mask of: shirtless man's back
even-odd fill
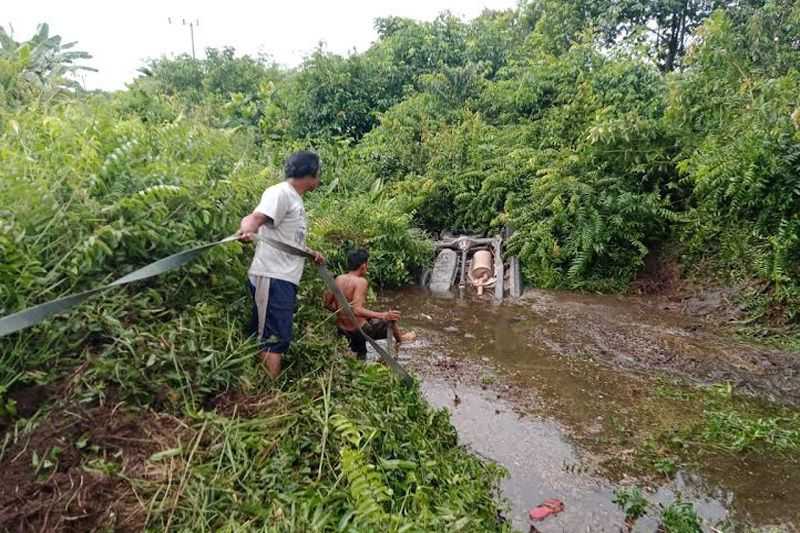
[[[357,318],[358,323],[354,324],[344,313],[337,313],[337,326],[341,329],[347,331],[353,331],[364,325],[367,321],[367,319],[355,312],[356,307],[363,307],[365,296],[368,290],[368,283],[366,278],[360,277],[351,273],[347,273],[338,276],[335,281],[337,287],[342,293],[351,305]]]

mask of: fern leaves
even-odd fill
[[[386,513],[383,504],[390,499],[392,492],[385,483],[380,473],[373,464],[369,463],[364,450],[364,439],[360,431],[352,421],[339,414],[334,414],[330,420],[331,424],[336,432],[345,443],[340,452],[340,468],[347,481],[354,508],[354,522],[365,525],[375,524],[386,518]]]
[[[391,496],[391,491],[385,484],[380,473],[375,466],[367,462],[363,451],[351,448],[342,448],[341,453],[341,468],[348,482],[350,494],[353,499],[357,521],[366,524],[374,524],[385,518],[385,511],[383,505]]]

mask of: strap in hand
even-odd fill
[[[315,264],[318,272],[328,288],[333,294],[339,306],[341,312],[354,324],[359,324],[349,302],[336,285],[335,280],[333,276],[324,264]],[[382,361],[394,371],[405,382],[411,382],[411,377],[395,359],[381,346],[373,339],[365,333],[359,325],[358,330],[370,344],[380,356]],[[289,254],[314,260],[314,256],[309,252],[265,236],[261,235],[254,235],[255,239],[284,252]],[[391,338],[387,334],[387,342],[392,342]]]
[[[174,254],[138,269],[106,285],[40,304],[7,316],[0,318],[0,338],[40,323],[49,317],[66,311],[107,290],[160,275],[189,263],[213,247],[239,239],[236,234],[217,241],[201,245],[185,251]],[[358,323],[348,301],[337,287],[333,276],[324,264],[315,264],[320,275],[337,300],[341,311],[354,323]],[[396,360],[373,339],[364,333],[359,326],[359,331],[373,347],[385,363],[407,383],[411,381],[409,374],[402,368]],[[254,238],[286,253],[314,260],[314,256],[309,252],[265,236],[257,235]]]

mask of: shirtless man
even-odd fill
[[[400,313],[395,310],[384,312],[371,311],[365,307],[368,288],[366,276],[368,269],[368,252],[363,249],[357,249],[348,253],[347,259],[349,272],[336,277],[336,285],[351,305],[359,324],[353,324],[351,320],[341,312],[337,314],[337,326],[339,334],[347,338],[352,352],[361,360],[366,359],[366,340],[358,329],[359,325],[365,334],[374,339],[386,339],[390,328],[397,343],[412,341],[417,337],[412,331],[404,332],[398,327],[397,322],[400,318]],[[325,307],[337,313],[339,309],[334,295],[329,291],[325,292]]]

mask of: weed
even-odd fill
[[[658,531],[662,533],[702,533],[701,522],[692,504],[678,499],[665,506],[660,503],[657,508],[645,498],[638,487],[627,487],[616,490],[613,501],[623,510],[628,528],[632,528],[635,521],[653,511],[660,510],[660,523]]]
[[[662,510],[661,517],[660,531],[667,533],[702,533],[703,529],[699,518],[692,504],[678,500],[669,504]]]
[[[687,420],[659,436],[658,440],[662,445],[682,457],[696,452],[722,450],[729,452],[780,453],[791,459],[800,449],[800,414],[791,409],[766,405],[754,400],[737,396],[729,384],[720,384],[691,393],[695,396],[696,409],[703,414],[700,418]],[[669,477],[675,473],[675,457],[663,457],[653,442],[651,447],[642,449],[656,471]]]
[[[726,410],[714,410],[706,412],[704,428],[701,434],[702,438],[708,442],[730,451],[738,452],[754,450],[772,450],[780,452],[795,452],[800,450],[800,415],[796,414],[789,416],[753,416]]]
[[[670,478],[675,474],[677,470],[677,466],[672,458],[660,458],[655,461],[653,466],[657,472],[664,475],[665,477]]]
[[[688,401],[692,399],[696,396],[693,392],[684,387],[677,387],[673,385],[659,385],[655,390],[655,395],[660,398],[682,401]]]
[[[59,446],[54,446],[45,452],[44,456],[40,456],[35,450],[32,454],[31,459],[31,465],[37,476],[45,477],[57,469],[59,457],[63,450]]]
[[[473,530],[504,529],[496,523],[497,505],[484,497],[503,472],[495,466],[483,464],[455,444],[455,434],[445,412],[430,410],[416,388],[402,389],[387,369],[376,365],[367,366],[348,359],[333,362],[331,369],[319,375],[307,374],[282,392],[276,392],[271,404],[282,406],[277,412],[267,409],[248,416],[222,416],[214,412],[198,413],[190,422],[196,432],[206,426],[203,442],[189,462],[190,451],[171,451],[159,461],[176,470],[173,476],[186,478],[183,488],[175,487],[172,495],[158,493],[159,487],[143,484],[141,489],[158,495],[149,508],[153,527],[167,526],[190,530],[215,529],[247,524],[251,527],[275,525],[282,531],[305,529],[332,530],[339,528],[368,531],[379,525],[392,529],[404,526],[419,530],[446,530],[460,525]],[[179,495],[178,505],[173,508],[167,502]],[[242,397],[236,402],[243,405],[247,402]]]
[[[634,521],[645,515],[648,509],[650,504],[644,497],[638,487],[628,487],[617,489],[614,494],[613,502],[620,506],[625,514],[626,520],[630,521]]]

